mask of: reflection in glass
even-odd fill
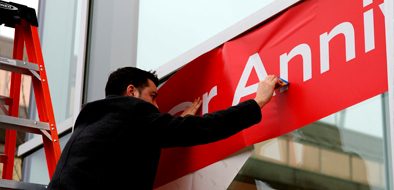
[[[81,40],[83,36],[80,29],[81,25],[80,24],[83,18],[81,13],[83,10],[81,6],[82,1],[72,0],[67,1],[45,1],[45,9],[41,10],[41,13],[45,15],[41,29],[43,31],[41,41],[43,54],[46,67],[51,94],[52,102],[57,123],[60,123],[73,116],[74,96],[76,82],[80,82],[81,81],[76,81],[77,63],[79,57],[84,56],[80,54]]]
[[[40,184],[48,184],[49,182],[49,176],[47,170],[47,165],[44,150],[45,149],[41,148],[40,149],[34,152],[30,155],[25,158],[24,161],[28,168],[25,169],[24,175],[24,181]],[[67,142],[71,136],[71,133],[68,134],[60,138],[60,145],[62,150]]]
[[[157,69],[159,67],[198,45],[229,27],[273,2],[275,0],[250,0],[246,1],[240,0],[203,0],[195,1],[173,0],[162,1],[152,0],[139,1],[140,5],[139,11],[138,44],[137,67],[147,70]]]
[[[384,148],[385,144],[383,137],[384,126],[382,106],[383,96],[377,96],[372,98],[293,132],[274,139],[255,144],[253,155],[249,158],[228,189],[233,190],[287,189],[296,190],[319,190],[323,189],[334,190],[351,190],[355,189],[372,190],[387,189],[386,182],[386,164],[384,159],[386,153]]]

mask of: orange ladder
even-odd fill
[[[51,177],[54,173],[57,162],[59,160],[61,152],[51,100],[47,77],[40,45],[38,30],[38,24],[35,10],[26,6],[10,2],[0,1],[0,25],[4,24],[5,26],[15,28],[15,32],[13,54],[13,59],[0,57],[0,69],[11,72],[10,90],[9,97],[0,96],[0,104],[7,115],[0,115],[0,127],[6,129],[4,155],[0,155],[0,160],[3,164],[2,179],[12,179],[15,153],[16,149],[16,135],[18,131],[33,133],[42,135],[49,175]],[[39,121],[24,119],[18,117],[20,92],[21,86],[21,74],[30,75],[32,79],[32,83],[36,102]],[[24,48],[26,48],[28,62],[22,60],[23,58]],[[3,183],[0,181],[0,188]]]

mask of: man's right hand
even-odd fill
[[[258,87],[256,94],[256,96],[254,100],[257,102],[260,107],[261,108],[270,101],[273,95],[276,84],[279,83],[279,78],[274,75],[268,75],[265,79],[259,82]]]

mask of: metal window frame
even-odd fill
[[[394,145],[392,144],[394,141],[394,128],[393,130],[394,124],[394,2],[390,0],[385,0],[383,8],[385,12],[386,39],[387,56],[388,82],[388,94],[385,99],[385,107],[386,131],[385,135],[386,141],[386,153],[387,151],[386,159],[386,163],[388,166],[386,171],[386,175],[389,179],[386,180],[387,185],[388,189],[394,189]]]

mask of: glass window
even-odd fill
[[[77,68],[77,64],[84,64],[82,63],[78,63],[78,59],[85,55],[80,53],[80,44],[85,42],[81,41],[82,37],[80,26],[81,20],[87,18],[81,18],[81,5],[82,3],[76,0],[69,1],[45,1],[45,5],[43,10],[39,13],[44,15],[41,28],[42,32],[41,42],[44,59],[46,66],[48,79],[50,86],[51,95],[56,121],[58,124],[73,116],[74,107],[75,89],[76,83],[82,83],[82,81],[76,81]]]
[[[341,111],[286,135],[254,145],[253,155],[247,161],[228,189],[235,190],[239,189],[246,190],[275,189],[306,189],[311,190],[330,189],[334,190],[361,189],[388,189],[386,181],[387,177],[386,147],[387,143],[383,134],[389,126],[385,126],[385,113],[383,105],[386,103],[383,95],[379,95]]]
[[[384,120],[380,117],[367,117],[373,115],[378,115],[383,116],[382,98],[380,95],[375,97],[370,99],[370,100],[358,105],[359,106],[353,106],[341,111],[336,114],[331,115],[325,118],[321,119],[321,122],[328,124],[334,125],[346,129],[351,130],[362,133],[367,134],[381,138],[383,137],[383,124]]]
[[[44,150],[45,149],[41,148],[40,149],[34,152],[28,156],[24,159],[24,166],[25,164],[24,172],[23,181],[40,184],[48,184],[49,182],[49,177],[47,169],[47,165]],[[71,136],[71,134],[67,134],[67,135],[61,138],[60,139],[60,143],[62,151],[64,147],[67,142]]]
[[[201,43],[246,17],[274,1],[275,0],[252,0],[247,2],[240,0],[217,0],[213,1],[209,0],[191,1],[174,0],[166,1],[142,0],[140,6],[138,40],[137,67],[147,70],[154,70],[185,52]]]

